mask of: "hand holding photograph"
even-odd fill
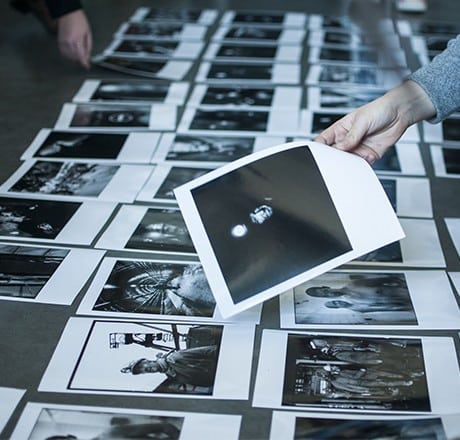
[[[265,149],[218,168],[175,189],[175,195],[196,250],[203,266],[220,311],[224,317],[240,312],[301,283],[382,246],[401,239],[404,234],[385,192],[373,171],[361,158],[314,142],[292,142]],[[337,163],[341,164],[341,172],[337,174]]]

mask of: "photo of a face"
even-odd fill
[[[417,320],[404,274],[399,273],[362,273],[328,272],[294,288],[295,321],[299,324],[319,324],[332,325],[336,324],[393,325],[417,325]]]
[[[283,404],[287,406],[306,406],[368,410],[431,411],[421,340],[411,339],[321,336],[288,335],[283,396]]]
[[[123,106],[117,105],[80,104],[78,104],[75,113],[71,122],[71,126],[76,127],[82,126],[101,127],[149,127],[149,122],[151,109],[150,105]]]
[[[270,65],[249,65],[235,64],[213,63],[207,75],[208,79],[225,80],[242,80],[246,79],[259,80],[270,80],[272,77],[272,73],[273,67]]]
[[[265,111],[244,111],[240,110],[236,111],[226,110],[207,110],[197,109],[190,125],[190,129],[197,130],[230,131],[251,131],[264,132],[266,131],[269,117],[269,112]]]

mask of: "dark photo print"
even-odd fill
[[[294,440],[355,440],[359,439],[374,440],[387,440],[391,439],[418,440],[424,439],[441,440],[448,440],[447,438],[440,418],[387,420],[370,420],[319,418],[296,417]]]
[[[184,421],[184,417],[172,417],[168,415],[151,415],[117,412],[102,412],[103,408],[98,412],[86,409],[79,410],[75,409],[44,408],[39,415],[29,438],[41,438],[49,440],[70,440],[80,438],[80,433],[85,431],[85,437],[93,439],[157,439],[174,440],[179,439]],[[66,435],[61,434],[66,431]]]
[[[342,113],[328,113],[314,112],[313,114],[311,132],[314,133],[320,133],[332,124],[341,118],[346,114]]]
[[[215,309],[215,302],[201,264],[166,263],[147,261],[131,261],[117,260],[93,308],[94,311],[181,316],[212,317]]]
[[[300,324],[322,324],[326,325],[343,324],[348,325],[416,325],[417,321],[404,274],[400,273],[376,273],[328,272],[294,288],[295,323]]]
[[[397,181],[393,179],[389,179],[379,178],[379,180],[389,200],[392,207],[395,212],[397,211]]]
[[[244,65],[232,63],[212,63],[207,77],[208,79],[227,80],[271,80],[273,71],[272,65]]]
[[[121,40],[119,44],[112,50],[115,52],[124,52],[139,55],[152,56],[171,57],[178,46],[178,42],[160,42],[156,41],[136,40]]]
[[[329,82],[340,83],[344,82],[359,85],[378,85],[377,76],[377,72],[375,69],[363,67],[328,65],[322,65],[319,81],[322,82]]]
[[[449,174],[460,174],[460,149],[456,148],[450,148],[442,147],[442,153],[445,165],[446,173]]]
[[[192,190],[192,194],[214,253],[234,303],[237,303],[351,250],[351,246],[314,158],[307,145],[290,149],[261,159],[219,177]]]
[[[233,131],[259,131],[263,132],[267,131],[268,118],[270,113],[266,111],[244,111],[240,110],[236,111],[228,110],[205,110],[197,109],[189,128],[194,130]]]
[[[246,25],[244,26],[237,26],[233,27],[225,34],[224,39],[232,39],[239,40],[237,39],[258,40],[277,41],[281,34],[281,29],[273,29]]]
[[[164,181],[161,185],[154,197],[155,198],[162,199],[175,200],[174,189],[183,184],[201,176],[209,172],[209,169],[196,168],[176,167],[172,167],[169,172]]]
[[[368,262],[379,263],[395,263],[399,264],[403,262],[401,247],[400,242],[398,241],[389,244],[366,254],[362,256],[357,258],[356,261]]]
[[[216,54],[216,57],[220,57],[243,58],[267,58],[271,59],[275,58],[277,51],[277,46],[254,46],[244,45],[222,44]]]
[[[136,101],[140,101],[163,102],[169,92],[170,83],[166,83],[147,81],[101,81],[91,98],[93,100],[99,100],[104,101],[108,100],[117,101],[123,100]]]
[[[41,158],[77,158],[100,159],[116,159],[128,137],[128,134],[115,134],[67,132],[53,131],[46,138],[34,156]]]
[[[38,193],[42,194],[97,197],[104,189],[119,169],[120,166],[85,163],[59,162],[49,161],[38,161],[11,187],[11,191],[17,192]]]
[[[213,105],[224,105],[247,106],[259,106],[270,107],[272,103],[274,95],[274,89],[266,88],[230,87],[214,87],[210,86],[207,90],[200,104]]]
[[[330,48],[324,47],[320,50],[320,54],[319,56],[321,60],[337,61],[358,62],[364,62],[376,64],[378,63],[378,54],[376,50],[352,49],[353,50],[346,49]]]
[[[285,17],[283,13],[276,14],[270,13],[265,14],[257,13],[250,13],[240,12],[235,14],[233,21],[235,23],[258,24],[274,24],[278,25],[283,23]]]
[[[70,126],[114,127],[149,127],[149,122],[151,109],[150,105],[137,105],[127,106],[100,104],[78,104]]]
[[[149,208],[125,246],[126,248],[131,249],[172,252],[195,253],[194,247],[182,216],[180,210],[153,208]]]
[[[329,408],[342,409],[392,411],[420,411],[427,412],[431,409],[428,393],[422,345],[420,339],[413,339],[319,336],[288,335],[283,396],[283,405],[301,407],[312,406],[325,409]]]
[[[441,122],[442,126],[443,138],[446,141],[456,141],[456,142],[460,141],[460,118],[450,117]]]
[[[162,22],[163,21],[168,21],[191,22],[196,22],[199,18],[203,11],[198,10],[180,9],[167,9],[159,8],[157,9],[151,8],[148,13],[144,16],[143,20],[150,20]]]
[[[55,239],[81,205],[81,203],[14,198],[0,197],[0,235],[12,237],[25,237],[49,239]]]
[[[402,171],[401,166],[397,152],[397,150],[394,146],[391,148],[378,160],[372,164],[372,168],[376,171],[401,172]]]
[[[148,37],[153,39],[158,38],[158,39],[165,38],[177,39],[184,28],[182,24],[167,23],[145,22],[136,23],[132,22],[134,23],[129,23],[127,27],[124,32],[124,35],[132,35]]]
[[[361,89],[337,89],[325,88],[321,90],[320,99],[320,107],[325,108],[335,108],[339,107],[352,109],[363,105],[377,98],[382,95],[382,91],[377,91]]]
[[[149,77],[156,77],[159,72],[167,65],[167,61],[151,60],[141,60],[143,59],[115,56],[107,56],[95,60],[93,64],[113,70],[135,75]]]
[[[69,252],[69,250],[38,247],[18,246],[14,245],[0,244],[0,296],[32,299],[37,297],[41,290],[57,269]]]
[[[166,160],[196,161],[211,162],[229,162],[245,156],[253,152],[254,144],[254,137],[214,136],[190,136],[177,134],[166,156]]]

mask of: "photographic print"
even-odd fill
[[[189,261],[169,260],[149,260],[105,258],[98,270],[78,310],[79,314],[89,314],[110,317],[141,318],[147,314],[156,319],[169,319],[173,318],[182,321],[222,321],[201,264]],[[234,320],[238,321],[259,323],[260,314],[260,306],[239,315]]]
[[[44,200],[32,198],[16,197],[8,197],[0,196],[0,238],[20,240],[33,240],[49,242],[89,245],[95,236],[104,225],[115,208],[115,203],[111,202],[94,201],[76,202],[57,200]],[[86,227],[81,227],[82,223]]]
[[[117,164],[105,164],[89,162],[30,160],[23,163],[12,176],[0,186],[0,192],[11,194],[27,193],[42,198],[68,200],[78,200],[93,199],[121,202],[133,202],[136,196],[151,174],[155,166],[149,165]]]
[[[372,166],[378,175],[404,175],[425,176],[426,174],[425,167],[422,158],[420,149],[418,144],[402,143],[397,143],[385,153],[382,158],[376,161]]]
[[[331,16],[333,15],[309,14],[308,29],[311,30],[323,29],[328,30],[332,30],[338,32],[363,32],[362,24],[360,26],[354,21],[352,17],[347,14]],[[382,35],[393,34],[395,30],[394,28],[393,21],[389,18],[384,18],[380,19],[376,19],[372,21],[372,32],[367,32],[373,34],[377,33]]]
[[[385,69],[368,66],[361,66],[346,64],[329,63],[327,64],[315,64],[309,66],[305,83],[308,85],[335,86],[340,85],[365,87],[383,89],[387,89],[399,85],[403,79],[410,71],[402,69]]]
[[[244,62],[249,62],[256,63],[260,62],[267,63],[300,63],[302,49],[301,45],[255,44],[227,42],[210,42],[202,57],[206,61],[221,61]]]
[[[431,124],[425,121],[423,123],[424,141],[430,143],[460,143],[460,115],[456,114],[453,114],[438,124]]]
[[[171,60],[165,59],[161,60],[141,59],[136,56],[120,56],[99,54],[92,59],[93,64],[97,66],[124,73],[142,77],[175,80],[183,80],[192,67],[194,61],[184,60]]]
[[[118,130],[175,130],[177,106],[162,104],[154,104],[150,105],[142,104],[101,104],[85,103],[77,104],[65,103],[63,107],[54,128],[58,130],[63,129],[79,127],[83,127],[87,129],[96,129],[105,130],[109,129]]]
[[[136,103],[143,102],[154,103],[154,102],[173,105],[184,105],[186,96],[189,89],[189,82],[178,82],[145,80],[86,80],[77,92],[73,99],[75,103],[97,102],[106,103],[131,102]]]
[[[137,409],[75,405],[61,405],[46,403],[28,402],[22,414],[10,440],[20,440],[26,438],[30,440],[69,438],[130,438],[175,439],[192,440],[198,438],[225,438],[237,440],[241,422],[241,415],[230,415]]]
[[[255,326],[251,324],[219,325],[149,321],[97,320],[87,318],[70,318],[39,386],[39,391],[97,394],[113,394],[137,396],[230,399],[243,400],[248,398],[249,384]],[[231,361],[236,352],[239,359],[237,363]]]
[[[213,9],[175,9],[159,8],[139,7],[130,18],[130,21],[137,22],[155,22],[166,23],[170,22],[189,23],[195,23],[208,26],[213,25],[218,15],[218,11]]]
[[[160,138],[160,134],[156,133],[108,133],[77,131],[57,131],[49,129],[41,129],[21,157],[21,160],[35,159],[58,160],[67,159],[72,160],[83,159],[88,162],[92,161],[97,162],[149,163]]]
[[[303,412],[299,414],[274,410],[271,425],[270,440],[276,440],[282,438],[294,440],[313,440],[319,438],[333,440],[354,440],[358,439],[381,440],[392,438],[396,439],[419,440],[423,438],[430,438],[440,440],[456,439],[460,434],[459,425],[460,414],[445,414],[437,416],[425,416],[415,415],[410,417],[381,415],[349,415],[325,413],[321,414],[310,412]]]
[[[389,413],[401,414],[418,413],[457,413],[460,405],[452,393],[446,398],[443,385],[455,391],[460,387],[459,369],[453,339],[449,337],[422,337],[390,335],[328,334],[301,332],[297,333],[277,330],[263,330],[262,340],[254,394],[253,406],[295,410],[327,410],[332,412]]]
[[[142,251],[162,253],[197,254],[194,247],[180,210],[174,207],[169,208],[138,205],[122,205],[119,211],[98,240],[96,247],[104,249],[114,249],[132,251]]]
[[[443,21],[429,20],[415,21],[413,22],[406,20],[401,19],[396,21],[397,30],[401,36],[410,36],[414,34],[424,35],[427,34],[449,34],[456,35],[460,33],[460,27],[457,22],[453,21]]]
[[[88,249],[31,246],[0,242],[0,299],[6,300],[70,305],[92,274],[104,255],[103,251]],[[77,272],[74,268],[79,267]],[[63,284],[66,288],[62,289]]]
[[[438,234],[436,225],[433,219],[399,218],[399,221],[405,233],[405,237],[399,241],[384,246],[368,253],[353,260],[350,264],[372,264],[387,265],[409,267],[423,267],[442,268],[446,267],[446,263]]]
[[[368,166],[361,167],[353,156],[316,143],[293,142],[266,149],[219,168],[174,190],[176,197],[222,314],[230,315],[278,294],[295,285],[366,252],[361,246],[377,247],[375,234],[367,234],[361,225],[372,224],[387,219],[385,229],[389,235],[385,238],[379,234],[378,240],[390,242],[401,237],[402,232],[381,186],[376,185],[375,174]],[[344,197],[348,183],[352,185],[359,181],[364,182],[371,189],[372,206],[380,212],[377,217],[374,209],[367,212],[365,197],[336,204],[336,190]],[[344,181],[328,165],[340,160],[344,168],[349,166],[356,177],[355,183]],[[360,212],[359,235],[355,236],[353,224],[357,212]],[[354,194],[354,189],[349,188],[349,194]]]
[[[149,178],[137,194],[136,201],[173,203],[173,205],[177,203],[173,192],[175,188],[187,182],[206,174],[210,170],[207,168],[203,168],[179,166],[172,166],[164,164],[158,164]]]
[[[189,23],[185,23],[144,21],[145,22],[127,22],[122,24],[115,33],[114,37],[122,39],[136,39],[159,40],[194,40],[199,41],[204,40],[208,30],[207,26]]]
[[[0,387],[0,400],[2,404],[0,408],[0,432],[4,429],[11,416],[19,403],[24,394],[26,390],[19,389],[13,388]]]
[[[249,23],[246,24],[222,25],[216,29],[212,37],[213,41],[256,43],[260,44],[273,43],[285,45],[293,44],[294,45],[301,45],[307,32],[303,29],[272,28],[271,26],[261,25],[254,26]]]
[[[293,108],[288,112],[277,112],[276,109],[258,110],[222,109],[221,108],[213,109],[202,107],[195,108],[191,107],[186,107],[178,126],[178,131],[185,133],[211,132],[226,134],[230,133],[239,134],[257,134],[294,135],[298,133],[298,119],[299,113],[298,109]]]
[[[374,34],[362,32],[362,29],[345,32],[341,30],[329,29],[318,29],[320,28],[309,31],[307,42],[309,46],[337,45],[343,46],[343,48],[379,48],[383,50],[390,48],[396,49],[401,47],[400,44],[398,35],[394,34],[387,34],[383,35],[378,33]]]
[[[328,87],[307,87],[307,103],[306,107],[312,110],[330,109],[350,111],[350,110],[361,106],[381,96],[384,92],[384,90],[376,90],[358,87],[334,87],[336,88]]]
[[[242,24],[256,26],[265,25],[263,26],[286,27],[291,27],[304,29],[307,23],[307,16],[305,13],[295,12],[273,11],[261,12],[262,11],[231,10],[224,13],[221,19],[220,23],[225,25],[234,24]]]
[[[114,39],[107,49],[102,53],[107,56],[118,55],[127,56],[125,55],[146,59],[183,59],[194,60],[199,57],[205,43],[198,41],[163,41],[140,39],[136,40],[132,39]]]
[[[260,86],[256,87],[237,85],[216,86],[211,85],[197,84],[194,88],[187,102],[187,106],[192,106],[206,108],[220,107],[257,109],[270,108],[291,108],[300,109],[302,91],[300,87],[278,86]]]
[[[281,328],[324,328],[328,327],[341,328],[381,329],[390,328],[398,329],[441,328],[457,328],[460,322],[460,314],[445,271],[379,271],[340,270],[328,272],[298,286],[280,296]],[[439,293],[436,303],[432,301],[433,290]]]
[[[269,64],[256,64],[228,62],[201,62],[195,78],[196,82],[221,83],[228,85],[228,81],[235,82],[240,82],[246,85],[253,83],[262,83],[286,85],[297,85],[300,80],[300,65],[296,64],[283,63]]]
[[[430,145],[430,151],[434,170],[436,177],[453,178],[460,179],[460,148],[455,145]]]

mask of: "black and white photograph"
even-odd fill
[[[423,337],[391,335],[343,334],[300,332],[292,332],[277,330],[263,330],[262,341],[254,393],[253,406],[293,410],[326,410],[332,412],[346,412],[404,414],[422,414],[459,413],[460,404],[456,397],[460,388],[459,366],[457,362],[453,338],[437,336]],[[451,390],[446,397],[445,386]]]
[[[309,14],[308,27],[309,30],[315,30],[319,29],[332,30],[336,32],[344,32],[348,33],[353,32],[363,32],[363,30],[373,30],[367,33],[384,35],[393,34],[395,30],[392,18],[376,18],[372,20],[372,27],[363,28],[362,23],[358,24],[352,17],[344,12],[343,14],[328,15],[320,14]]]
[[[194,87],[190,96],[187,102],[187,106],[207,108],[224,108],[261,109],[274,108],[300,109],[302,94],[302,90],[300,87],[288,86],[257,86],[229,85],[209,85],[199,84]]]
[[[235,83],[235,82],[247,85],[253,83],[258,85],[263,84],[296,85],[300,82],[300,64],[295,64],[285,63],[265,64],[225,62],[205,62],[200,63],[196,76],[196,82],[205,82],[211,84],[217,83],[228,85],[229,82]]]
[[[135,251],[140,251],[170,254],[170,253],[196,255],[194,246],[180,210],[176,207],[152,207],[141,205],[122,205],[116,215],[100,237],[96,244],[96,248]]]
[[[451,178],[460,179],[460,148],[456,145],[432,145],[430,147],[430,152],[435,174],[438,177]]]
[[[3,403],[0,407],[0,432],[2,432],[16,408],[23,396],[26,390],[22,389],[4,387],[0,387],[0,401]]]
[[[151,165],[123,164],[106,164],[93,162],[63,161],[31,160],[23,163],[0,187],[0,193],[11,194],[28,194],[38,198],[43,198],[61,200],[101,200],[128,203],[132,203],[143,186],[147,181],[155,167]]]
[[[119,72],[141,77],[174,80],[183,80],[193,66],[194,62],[190,60],[148,59],[140,58],[136,56],[121,56],[101,54],[93,57],[93,64],[100,67]]]
[[[347,64],[328,63],[326,64],[315,64],[309,66],[305,82],[307,85],[318,86],[358,86],[361,88],[368,88],[387,89],[398,86],[405,76],[410,73],[407,69],[384,69],[371,66],[362,66]]]
[[[205,38],[209,28],[206,26],[192,23],[143,21],[145,22],[126,22],[121,25],[115,33],[114,37],[122,39],[135,39],[160,40],[168,40],[201,41]]]
[[[105,252],[101,250],[57,247],[50,247],[26,245],[19,245],[0,241],[0,299],[14,301],[32,302],[70,305],[81,290],[100,262]],[[64,283],[66,288],[62,289]],[[78,266],[78,271],[74,269]]]
[[[406,417],[401,416],[373,415],[333,414],[329,413],[321,414],[310,412],[295,413],[284,411],[274,411],[271,425],[270,440],[276,440],[281,438],[293,440],[311,440],[315,439],[336,440],[349,440],[364,439],[373,440],[396,439],[419,440],[423,438],[432,438],[441,440],[454,439],[460,436],[459,424],[460,420],[460,414],[445,414],[437,416],[427,416],[417,415]]]
[[[197,133],[204,134],[209,132],[223,134],[259,134],[292,136],[299,134],[299,119],[300,113],[299,109],[291,108],[288,112],[278,111],[273,108],[262,110],[223,109],[219,108],[213,109],[202,107],[195,108],[186,106],[178,126],[178,131],[185,133]]]
[[[254,26],[269,26],[287,28],[300,28],[305,29],[307,22],[307,14],[299,12],[271,11],[263,12],[259,10],[231,10],[224,12],[220,21],[221,25],[242,24]]]
[[[437,124],[431,124],[425,121],[422,122],[423,126],[424,137],[424,141],[428,143],[454,143],[458,144],[460,141],[460,115],[454,114]]]
[[[26,406],[12,435],[10,440],[21,440],[25,438],[32,440],[44,439],[101,438],[130,438],[175,439],[192,440],[198,438],[225,438],[237,440],[241,423],[241,415],[234,415],[153,410],[75,405],[62,405],[46,403],[29,402]]]
[[[248,44],[232,42],[210,42],[203,55],[203,60],[208,61],[229,61],[238,63],[242,63],[246,62],[251,63],[293,63],[300,64],[302,53],[302,45],[288,45],[268,44],[261,45],[252,43]]]
[[[300,29],[280,28],[263,25],[254,25],[250,23],[245,24],[221,25],[217,28],[212,37],[212,41],[238,42],[264,44],[274,43],[284,45],[299,45],[303,43],[306,33],[306,29]]]
[[[204,46],[204,42],[198,41],[163,41],[140,39],[114,39],[107,49],[102,54],[109,56],[116,55],[137,57],[143,59],[166,59],[170,60],[177,59],[194,60],[200,56]]]
[[[78,314],[120,318],[141,318],[148,314],[150,320],[153,316],[157,319],[175,319],[181,321],[210,321],[214,322],[223,321],[208,283],[201,264],[195,262],[176,260],[119,259],[106,257],[102,262],[78,309]],[[232,320],[258,323],[260,319],[260,307],[256,307],[248,311],[237,315]]]
[[[173,166],[166,164],[158,164],[136,196],[136,201],[147,202],[154,202],[172,204],[177,204],[174,194],[174,189],[179,186],[203,175],[209,172],[209,168],[182,166]]]
[[[307,42],[309,46],[319,46],[332,44],[333,45],[342,46],[345,48],[370,48],[374,47],[383,50],[390,48],[394,49],[398,49],[401,47],[398,35],[396,34],[389,34],[369,33],[358,31],[345,32],[341,30],[327,29],[318,29],[320,28],[309,31]]]
[[[395,22],[399,34],[402,36],[423,35],[430,34],[435,35],[439,34],[443,35],[448,34],[456,35],[460,33],[460,25],[455,20],[447,21],[424,19],[420,21],[411,21],[403,19],[400,19]]]
[[[400,267],[407,267],[446,268],[446,262],[440,240],[436,224],[433,219],[399,218],[399,221],[405,233],[405,237],[399,241],[391,243],[368,253],[353,260],[350,264],[365,265],[388,265]]]
[[[399,142],[394,145],[378,160],[371,165],[378,175],[399,175],[426,176],[426,172],[419,145],[416,143],[401,143]]]
[[[73,103],[80,103],[95,102],[115,104],[116,103],[160,103],[179,106],[184,105],[187,94],[189,90],[189,82],[179,81],[174,82],[170,81],[136,80],[99,80],[87,79],[82,85],[72,99]]]
[[[53,200],[19,197],[20,196],[10,197],[0,196],[0,239],[11,239],[23,241],[37,241],[87,245],[91,244],[96,235],[108,220],[116,206],[116,202],[96,201],[73,202],[71,201]],[[85,227],[81,227],[82,223]]]
[[[127,130],[131,131],[138,130],[174,130],[176,125],[177,111],[177,106],[164,104],[119,104],[83,103],[79,104],[69,103],[65,103],[62,108],[54,127],[57,130],[72,128],[82,128],[96,130]]]
[[[378,271],[337,270],[325,273],[294,288],[279,297],[281,328],[318,328],[381,329],[402,329],[406,330],[423,329],[457,328],[460,323],[460,313],[446,273],[440,270]],[[437,292],[437,302],[432,301],[433,290]]]
[[[327,128],[333,123],[347,114],[350,111],[339,111],[335,109],[314,110],[306,109],[305,110],[301,110],[300,125],[299,131],[309,136],[314,137],[314,135],[318,134]],[[420,136],[417,125],[415,123],[406,130],[399,140],[401,142],[415,143],[420,141]]]
[[[175,9],[143,7],[139,7],[130,17],[130,21],[135,22],[154,22],[167,23],[171,22],[184,23],[194,23],[209,26],[215,23],[219,13],[217,10],[208,8],[200,9],[187,8]]]
[[[102,394],[186,398],[204,398],[244,400],[248,398],[255,324],[227,324],[215,325],[199,323],[183,323],[152,321],[101,320],[75,317],[69,319],[39,386],[39,391],[67,393]],[[238,362],[234,362],[234,354],[238,353]]]
[[[180,165],[187,165],[203,167],[207,167],[211,169],[216,168],[224,164],[238,159],[259,150],[285,142],[287,138],[272,136],[238,136],[230,135],[226,136],[213,134],[205,135],[195,135],[176,133],[166,133],[161,136],[153,161],[155,163],[164,161],[169,164]]]
[[[150,163],[160,138],[160,134],[151,132],[117,133],[88,132],[77,130],[58,131],[44,128],[39,131],[29,146],[21,156],[21,160],[36,159],[43,159],[48,161],[65,159],[72,160],[85,160],[85,162],[117,162],[146,164]]]
[[[356,157],[318,143],[293,142],[272,147],[233,162],[175,189],[176,197],[222,314],[230,315],[270,298],[300,283],[368,252],[401,238],[403,233],[395,214],[373,171]],[[348,167],[356,178],[351,182],[337,175],[334,164],[341,161],[344,171]],[[358,185],[358,181],[370,191],[359,199],[345,196],[356,192],[349,186]],[[374,227],[385,218],[385,233],[377,236],[371,231],[362,226],[370,223]],[[336,202],[337,194],[341,194],[341,202]],[[360,212],[359,221],[355,216]]]

